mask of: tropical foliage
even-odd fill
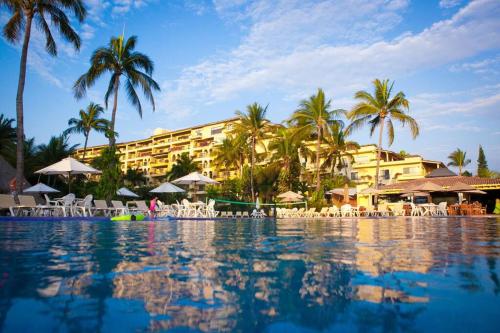
[[[101,153],[101,155],[92,162],[93,166],[102,172],[96,191],[96,197],[110,201],[115,196],[122,183],[123,177],[121,170],[119,157],[115,147],[106,147]]]
[[[14,119],[7,118],[2,114],[0,114],[0,156],[7,157],[11,155],[13,150],[15,150],[16,134],[16,130],[13,126]]]
[[[457,148],[456,150],[451,153],[447,158],[451,161],[446,165],[450,166],[457,167],[459,172],[460,177],[463,173],[463,168],[470,164],[471,160],[466,157],[466,152],[461,150],[462,149]]]
[[[490,177],[491,173],[488,167],[488,165],[484,151],[481,145],[480,144],[479,148],[477,164],[477,175],[480,177]]]
[[[16,169],[17,191],[20,193],[24,177],[24,141],[25,137],[24,130],[24,109],[23,104],[24,90],[26,78],[26,70],[28,51],[32,31],[33,23],[44,38],[46,51],[53,56],[57,56],[57,47],[53,33],[56,29],[65,41],[69,42],[78,51],[81,44],[80,38],[72,26],[70,20],[65,13],[68,11],[72,12],[78,22],[82,23],[86,15],[86,11],[82,0],[53,0],[49,1],[31,0],[2,0],[0,4],[5,6],[11,14],[6,23],[3,29],[3,35],[9,42],[17,44],[22,39],[20,66],[16,99],[16,104],[17,128],[16,135],[17,139],[16,152]]]
[[[323,152],[324,161],[321,167],[330,169],[330,175],[333,176],[336,166],[339,171],[344,167],[344,159],[348,159],[353,160],[353,156],[347,151],[357,149],[361,146],[357,142],[346,140],[347,134],[344,130],[344,124],[341,122],[336,122],[330,126],[329,130],[325,136],[326,147]]]
[[[316,182],[316,191],[319,191],[321,187],[321,177],[320,158],[322,154],[321,144],[324,142],[325,135],[333,124],[341,122],[339,117],[344,114],[344,110],[331,110],[331,101],[326,99],[323,89],[318,89],[317,93],[309,97],[309,99],[302,100],[298,108],[292,115],[289,121],[290,124],[296,127],[296,132],[300,139],[314,139],[316,142],[315,160]]]
[[[153,95],[153,91],[159,91],[160,87],[156,81],[152,78],[154,67],[153,61],[145,54],[135,51],[137,41],[137,37],[133,36],[125,40],[123,35],[118,37],[112,37],[109,43],[106,47],[101,47],[94,51],[90,60],[90,67],[87,72],[80,76],[73,86],[74,92],[76,98],[82,98],[86,93],[87,89],[95,85],[98,79],[106,73],[110,75],[108,87],[104,97],[106,109],[108,106],[109,97],[113,96],[113,106],[110,125],[108,134],[109,138],[109,145],[112,146],[116,144],[115,133],[115,126],[119,89],[123,83],[128,98],[130,102],[136,109],[142,118],[143,109],[136,89],[141,88],[144,96],[151,104],[154,112],[155,108],[155,103]]]
[[[146,176],[144,174],[141,170],[137,169],[133,169],[129,168],[127,171],[124,176],[124,180],[133,186],[138,186],[146,184],[147,180]]]
[[[276,137],[269,143],[269,149],[272,155],[271,161],[280,167],[277,189],[279,193],[281,193],[292,190],[292,184],[300,177],[300,162],[299,151],[301,142],[296,134],[294,129],[284,127],[277,129]]]
[[[188,153],[183,153],[175,162],[171,170],[167,173],[166,177],[168,181],[176,179],[189,174],[190,172],[200,171],[199,164],[190,157]]]
[[[238,136],[237,140],[243,144],[248,144],[250,148],[250,184],[252,201],[255,200],[254,175],[254,169],[256,161],[256,148],[259,144],[265,149],[262,141],[269,136],[268,134],[272,127],[271,122],[266,117],[267,107],[262,107],[259,103],[254,103],[247,106],[246,112],[236,111],[236,115],[239,117],[239,122],[235,124],[233,132]]]
[[[230,135],[228,137],[224,138],[221,144],[216,151],[214,161],[213,159],[214,166],[216,166],[218,170],[223,170],[226,179],[228,181],[231,169],[236,169],[240,170],[240,178],[244,162],[245,152],[244,146],[238,138]]]
[[[71,126],[63,133],[70,134],[76,133],[83,134],[85,138],[84,145],[82,160],[85,160],[86,153],[88,141],[89,136],[91,131],[93,130],[99,133],[107,133],[109,126],[109,121],[99,117],[104,113],[104,109],[98,104],[90,103],[85,110],[81,109],[79,112],[79,118],[71,118],[68,122],[68,126]]]
[[[348,133],[366,125],[370,126],[370,135],[372,136],[377,128],[379,129],[378,138],[378,145],[375,180],[375,189],[379,186],[380,163],[384,130],[387,126],[388,145],[392,145],[395,135],[393,121],[399,122],[403,126],[408,125],[414,140],[419,134],[419,127],[417,121],[408,114],[409,108],[409,102],[402,90],[393,95],[393,90],[394,82],[376,79],[373,83],[374,87],[373,95],[363,90],[356,92],[355,99],[359,101],[347,115],[348,119],[352,121],[347,130]]]

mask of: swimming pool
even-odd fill
[[[393,218],[387,219],[216,221],[111,222],[107,221],[0,221],[0,332],[86,331],[97,332],[162,331],[172,329],[183,331],[260,331],[275,332],[352,331],[369,332],[412,331],[499,332],[500,326],[500,220],[481,218]]]

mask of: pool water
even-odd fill
[[[500,220],[481,218],[395,218],[389,219],[298,220],[117,222],[97,221],[0,221],[0,332],[126,332],[148,331],[313,332],[399,332],[500,332]]]

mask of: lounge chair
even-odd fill
[[[112,213],[116,213],[116,209],[109,207],[108,206],[106,201],[104,200],[94,200],[93,214],[95,215],[95,214],[100,212],[101,213],[105,216],[109,216],[114,214]]]
[[[18,195],[20,209],[26,211],[33,216],[37,216],[42,215],[41,213],[45,211],[49,211],[49,213],[60,212],[64,216],[64,207],[60,206],[42,205],[38,205],[34,197],[30,195]]]
[[[236,218],[241,218],[242,216],[242,212],[241,211],[237,211],[235,215]]]
[[[10,212],[11,216],[15,216],[16,215],[15,210],[19,208],[19,206],[15,201],[14,197],[11,195],[4,194],[0,194],[0,211],[3,210],[7,210]]]
[[[310,218],[315,217],[318,213],[316,212],[316,208],[308,208],[310,209],[306,211],[303,215],[303,217]]]
[[[227,218],[227,212],[225,211],[221,211],[220,213],[220,217],[223,218]]]
[[[329,208],[328,212],[328,216],[333,217],[339,217],[341,216],[340,211],[337,206],[333,206]]]
[[[250,217],[248,211],[243,211],[242,216],[244,218],[249,218]]]
[[[353,216],[353,212],[352,207],[350,204],[343,204],[340,209],[342,218],[343,217],[349,217]]]
[[[124,215],[128,214],[128,208],[123,205],[122,201],[118,200],[111,200],[112,206],[115,210],[118,216],[119,215]]]
[[[322,217],[328,217],[329,211],[329,207],[322,207],[319,213],[319,216]]]
[[[137,213],[148,214],[149,210],[149,209],[146,204],[145,201],[129,201],[128,203],[127,201],[127,206],[130,213],[135,212],[133,213]],[[135,204],[135,207],[130,207],[129,204],[131,203]]]

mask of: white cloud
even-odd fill
[[[441,8],[445,8],[446,9],[456,7],[461,4],[462,1],[460,0],[440,0],[439,5]]]
[[[290,97],[307,96],[319,86],[335,97],[349,98],[355,90],[366,87],[374,77],[399,78],[421,70],[433,68],[472,57],[482,52],[500,47],[500,2],[492,0],[474,1],[458,11],[452,18],[438,22],[418,33],[406,33],[392,40],[383,40],[383,35],[401,21],[407,2],[357,1],[313,1],[252,2],[226,1],[215,1],[215,9],[229,22],[246,22],[249,26],[247,35],[238,47],[225,55],[217,56],[185,69],[172,90],[165,90],[160,107],[166,111],[183,104],[185,113],[194,100],[199,101],[195,107],[233,99],[248,93],[263,94],[271,89],[285,100]]]
[[[477,61],[468,62],[464,62],[456,64],[453,64],[450,68],[450,72],[471,72],[477,74],[492,74],[494,75],[500,73],[500,55],[497,56]]]

